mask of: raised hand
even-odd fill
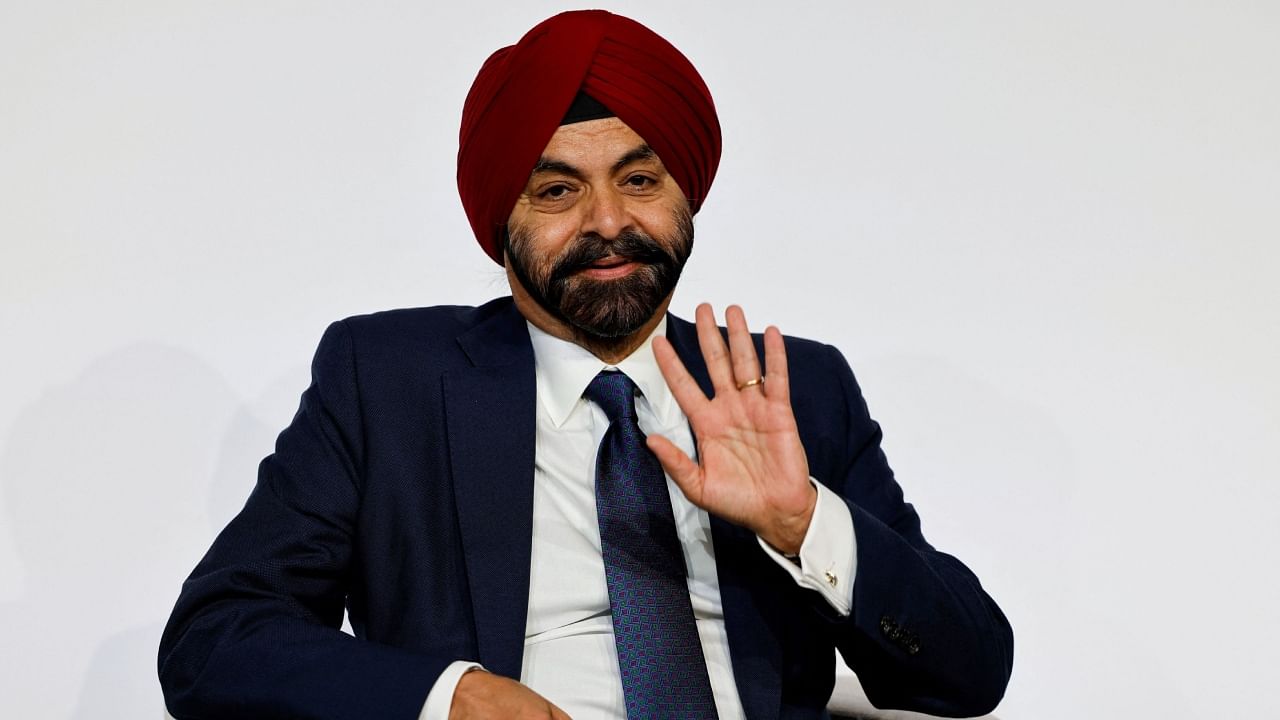
[[[766,542],[783,553],[796,554],[809,527],[818,494],[809,482],[808,466],[790,403],[786,356],[781,332],[773,325],[764,334],[766,372],[762,374],[742,309],[734,304],[727,309],[728,348],[716,324],[711,306],[704,303],[695,310],[699,343],[716,396],[708,400],[665,337],[654,337],[653,346],[657,362],[679,405],[691,423],[700,459],[696,462],[663,436],[649,435],[647,442],[668,474],[694,504],[722,518],[751,529]]]

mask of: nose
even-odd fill
[[[606,184],[603,188],[594,188],[588,197],[581,232],[586,233],[594,233],[605,239],[614,238],[628,228],[632,221],[627,207],[626,198],[615,188]]]

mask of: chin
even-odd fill
[[[641,268],[622,278],[607,280],[591,280],[580,278],[564,296],[560,309],[563,317],[582,332],[601,339],[627,337],[642,329],[661,308],[664,299],[651,284],[634,282],[645,268]]]
[[[625,317],[594,318],[572,318],[574,326],[580,331],[594,338],[605,340],[626,338],[641,330],[652,316],[651,314],[638,320],[629,314]]]

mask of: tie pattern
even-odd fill
[[[717,716],[712,691],[690,601],[685,566],[663,470],[655,455],[648,449],[636,419],[634,382],[621,372],[603,371],[593,379],[584,395],[603,409],[611,422],[598,451],[596,478],[596,501],[616,648],[629,720],[714,720]]]

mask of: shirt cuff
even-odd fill
[[[454,661],[441,673],[429,693],[418,720],[447,720],[450,712],[455,689],[462,676],[469,671],[477,669],[484,670],[482,666],[474,662],[466,661]]]
[[[855,536],[852,517],[848,507],[841,497],[823,485],[809,478],[818,493],[812,519],[796,559],[788,558],[757,536],[759,544],[800,586],[817,591],[842,617],[850,614],[857,559]]]

